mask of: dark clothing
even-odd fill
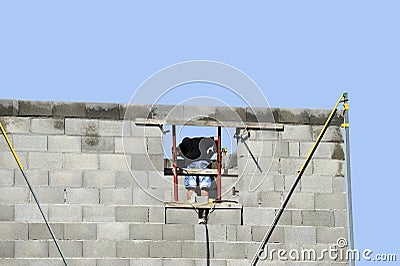
[[[181,154],[186,160],[193,161],[205,160],[210,163],[210,159],[217,150],[215,142],[212,138],[206,137],[202,137],[190,138],[186,137],[181,142],[178,147],[181,152]]]

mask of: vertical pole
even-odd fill
[[[172,142],[173,148],[172,150],[173,154],[172,153],[173,160],[173,165],[174,183],[174,201],[178,201],[178,181],[177,162],[177,158],[176,139],[176,126],[174,125],[172,125]]]
[[[345,131],[345,153],[346,167],[347,189],[346,193],[347,195],[348,217],[349,231],[349,249],[354,251],[354,240],[353,223],[352,200],[351,178],[350,157],[350,144],[349,121],[349,117],[348,110],[349,112],[348,97],[348,93],[344,93],[344,123],[342,126]],[[350,260],[350,265],[355,265],[355,261],[353,257]]]
[[[221,140],[221,126],[218,126],[218,131],[217,156],[217,189],[218,195],[217,199],[220,200],[221,200],[221,169],[222,159]]]

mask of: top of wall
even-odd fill
[[[96,119],[123,120],[128,106],[127,104],[109,103],[60,102],[48,101],[10,100],[4,99],[0,99],[0,116],[19,116],[32,117],[77,118]],[[276,123],[312,125],[323,125],[332,110],[324,109],[311,109],[271,108],[272,114]],[[228,111],[232,112],[232,108],[242,122],[272,122],[270,113],[267,108],[231,107],[202,106],[199,111],[204,115],[214,118],[221,121],[232,121],[232,115],[227,115]],[[175,116],[179,115],[186,109],[199,109],[199,107],[187,106],[161,105],[134,105],[129,107],[129,119],[140,118],[153,118],[164,119],[173,109]],[[332,124],[339,125],[344,121],[341,112],[337,112]],[[173,117],[179,119],[183,119],[185,117]],[[178,112],[181,108],[182,112]]]

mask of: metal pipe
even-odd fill
[[[221,200],[221,183],[222,185],[221,176],[221,172],[222,168],[221,166],[222,162],[222,158],[221,141],[221,126],[218,126],[218,134],[217,153],[217,167],[218,171],[217,178],[217,199],[220,200]]]
[[[29,181],[21,163],[9,139],[3,126],[0,121],[0,128],[3,135],[14,157],[23,176],[27,184],[29,189],[32,194],[40,212],[43,219],[44,220],[49,231],[55,244],[58,251],[65,265],[65,266],[69,266],[68,265],[62,251],[60,247],[57,239],[42,209],[38,199]]]
[[[178,179],[177,162],[177,158],[176,139],[176,126],[174,125],[172,125],[172,138],[173,145],[173,165],[174,183],[174,201],[178,201]]]
[[[346,168],[347,190],[346,192],[347,196],[348,218],[349,232],[349,249],[354,251],[354,238],[353,223],[352,200],[351,178],[350,157],[350,144],[349,121],[349,112],[348,97],[348,93],[344,93],[344,123],[342,126],[345,132],[345,152]],[[352,256],[350,259],[350,265],[355,265],[355,258]]]

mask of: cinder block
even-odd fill
[[[16,187],[0,187],[0,204],[9,204],[24,203],[28,202],[29,192],[28,188]]]
[[[0,120],[5,130],[8,135],[16,133],[19,134],[25,134],[29,132],[30,124],[30,118],[20,117],[1,117],[1,119]]]
[[[161,224],[131,224],[129,225],[130,235],[130,239],[133,240],[162,240],[163,238],[163,225]]]
[[[333,181],[332,177],[328,176],[303,176],[301,182],[301,190],[305,192],[324,193],[332,193],[333,191]]]
[[[47,186],[48,184],[48,180],[49,172],[45,170],[35,169],[31,170],[29,169],[24,171],[29,181],[32,186]],[[16,169],[15,172],[15,184],[16,186],[20,186],[27,187],[27,185],[26,181],[21,172],[21,171]]]
[[[346,194],[344,193],[332,193],[328,194],[324,193],[322,194],[318,193],[316,194],[315,195],[315,208],[318,209],[346,209]]]
[[[292,194],[292,195],[287,206],[288,209],[314,209],[315,204],[314,197],[314,193],[304,192],[296,192]]]
[[[119,108],[118,104],[110,103],[86,103],[86,113],[88,118],[95,118],[108,119],[119,120],[120,115],[119,114]]]
[[[49,220],[55,222],[81,222],[82,220],[82,206],[80,205],[50,205],[49,208]]]
[[[333,192],[338,193],[347,192],[346,185],[346,181],[344,177],[345,176],[335,176],[337,177],[333,177]]]
[[[118,154],[101,154],[99,155],[100,165],[100,169],[121,170],[125,170],[129,169],[130,165],[131,158],[130,155]]]
[[[0,241],[0,257],[3,258],[12,258],[14,257],[15,249],[15,242],[13,241]],[[6,265],[10,265],[8,264],[3,264]]]
[[[0,100],[0,116],[5,116],[10,115],[8,116],[17,115],[18,110],[17,109],[17,101],[13,100],[4,99]]]
[[[131,155],[132,160],[131,169],[134,171],[144,170],[145,171],[163,171],[164,167],[164,161],[163,156],[162,154],[158,155],[133,154],[135,155]]]
[[[91,171],[93,170],[89,170],[84,172],[83,177],[83,185],[87,187],[115,187],[116,183],[116,172],[111,170],[99,170]]]
[[[128,205],[132,204],[132,189],[130,188],[114,188],[116,189],[108,188],[101,188],[100,191],[100,203],[103,204],[114,204],[118,205],[120,204],[124,205]]]
[[[56,135],[58,136],[48,136],[48,150],[51,152],[67,152],[80,153],[82,149],[81,148],[81,137],[79,136],[68,136],[64,135],[60,136]]]
[[[339,126],[329,126],[326,131],[322,139],[323,142],[343,142],[344,141],[342,128]],[[323,127],[324,126],[312,126],[313,136],[313,140],[314,142],[320,133]]]
[[[15,221],[20,222],[42,222],[43,218],[36,204],[25,204],[23,205],[15,205]],[[48,205],[44,204],[40,204],[43,212],[46,217],[48,217]]]
[[[64,225],[64,239],[69,240],[96,240],[97,238],[97,224],[93,223],[68,223]]]
[[[165,189],[155,191],[157,190],[155,189],[147,188],[146,191],[143,188],[139,187],[134,187],[132,190],[133,201],[133,205],[144,205],[149,206],[153,205],[157,206],[161,204],[162,203],[164,199],[163,200],[164,195],[159,195],[160,193],[158,192],[165,192]]]
[[[310,114],[309,110],[305,109],[287,108],[279,108],[279,122],[281,123],[294,124],[309,124],[310,122]]]
[[[150,111],[151,105],[147,104],[132,104],[132,103],[128,105],[126,104],[120,104],[120,116],[122,119],[129,120],[133,120],[136,118],[145,118],[149,117],[149,113]]]
[[[99,134],[99,120],[85,119],[65,118],[65,134],[68,135],[89,136],[98,136]]]
[[[325,109],[309,109],[310,113],[310,123],[313,125],[323,125],[326,121],[331,112],[331,110]],[[342,112],[336,112],[336,114],[334,116],[332,122],[331,120],[331,125],[340,126],[343,122],[343,115],[340,113]]]
[[[115,207],[111,206],[98,205],[94,205],[92,206],[83,206],[83,221],[86,222],[114,222],[115,220]]]
[[[83,257],[92,258],[111,258],[116,257],[116,243],[115,241],[105,240],[98,240],[94,241],[84,241],[83,244]]]
[[[284,227],[285,242],[286,244],[290,243],[303,244],[316,244],[316,229],[315,227],[295,226]]]
[[[282,140],[291,140],[312,141],[312,127],[308,125],[285,125],[284,131],[280,132],[280,136]]]
[[[97,225],[97,239],[100,240],[128,240],[129,238],[129,225],[126,223],[118,223],[115,222],[111,223],[101,223]]]
[[[40,118],[32,118],[31,123],[31,132],[36,134],[55,135],[63,135],[64,133],[64,120],[62,119],[58,119],[44,118],[46,119]]]
[[[139,138],[148,137],[161,137],[163,136],[163,132],[162,131],[158,126],[152,127],[148,126],[136,125],[135,122],[132,122],[131,125],[132,132],[131,132],[133,137],[141,137]]]
[[[180,241],[172,241],[174,242],[168,241],[154,241],[149,243],[149,253],[150,257],[155,258],[178,258],[182,257],[182,245]]]
[[[14,221],[15,214],[14,205],[0,205],[0,221]]]
[[[333,227],[334,225],[334,215],[333,211],[323,210],[303,210],[302,213],[303,221],[303,225],[308,226],[322,226]]]
[[[66,188],[66,203],[71,204],[98,204],[100,201],[99,193],[100,193],[98,188]]]
[[[296,175],[285,175],[284,178],[284,191],[289,191],[294,183],[298,176]],[[300,180],[297,185],[295,189],[295,192],[300,192],[301,190],[301,184],[302,180]]]
[[[61,187],[36,187],[34,190],[36,195],[39,200],[40,203],[57,203],[61,204],[64,203],[64,189]]]
[[[198,217],[197,213],[190,209],[167,209],[166,212],[166,223],[169,224],[197,224],[198,222]]]
[[[182,256],[186,258],[191,258],[190,263],[193,263],[191,264],[188,263],[184,265],[194,265],[192,258],[206,258],[207,256],[207,249],[206,251],[207,244],[206,242],[201,242],[195,241],[197,242],[190,241],[186,241],[182,243]],[[213,251],[214,247],[214,243],[208,243],[209,244],[209,248],[210,254],[209,253],[210,259],[214,257]],[[175,264],[171,264],[169,265],[173,265]]]
[[[123,259],[119,258],[122,257],[118,255],[118,241],[117,244],[117,255],[118,259],[98,259],[97,262],[96,266],[111,266],[109,265],[118,266],[130,266],[130,260],[128,259]]]
[[[318,175],[339,176],[344,176],[344,161],[340,160],[336,160],[330,159],[331,160],[325,159],[327,160],[321,159],[315,159],[314,161],[313,159],[314,169],[314,173]]]
[[[239,225],[234,227],[236,227],[236,241],[250,242],[252,241],[251,232],[251,227],[246,225],[240,226]],[[228,240],[229,242],[229,239]]]
[[[325,227],[319,227],[315,230],[317,230],[317,241],[318,243],[322,243],[337,244],[338,239],[342,238],[347,239],[348,231],[347,233],[347,228],[335,227],[329,227],[331,228]]]
[[[346,210],[334,210],[334,214],[335,224],[334,222],[335,227],[346,227],[348,226],[347,219],[347,214]]]
[[[153,154],[157,155],[162,154],[164,153],[163,140],[161,137],[146,137],[147,153],[149,154]]]
[[[246,254],[245,249],[245,243],[235,242],[222,242],[218,243],[214,243],[214,258],[221,259],[241,259],[245,258]]]
[[[278,222],[278,225],[292,225],[292,211],[287,209],[285,209],[280,218]],[[277,214],[277,211],[276,212]]]
[[[209,241],[213,242],[218,241],[223,241],[221,242],[227,241],[227,226],[225,225],[207,225],[208,232],[209,236]],[[203,225],[196,224],[194,225],[195,235],[195,240],[203,242],[206,241],[206,227]]]
[[[24,223],[4,222],[1,223],[0,232],[0,240],[27,240],[28,238],[28,224]]]
[[[254,192],[243,191],[239,191],[239,201],[242,205],[244,207],[258,207],[259,205],[259,198],[258,193]],[[238,189],[238,187],[235,188]],[[261,202],[260,203],[261,205]]]
[[[0,185],[1,187],[12,186],[14,185],[14,171],[12,170],[0,169]]]
[[[224,259],[218,260],[214,259],[212,260],[213,262],[213,266],[227,266],[227,260],[222,260]],[[207,265],[207,260],[205,259],[198,259],[194,260],[194,265],[196,266],[200,266]]]
[[[282,158],[279,163],[280,169],[279,173],[281,174],[288,175],[297,175],[298,172],[304,163],[304,159],[288,158]],[[311,175],[315,172],[313,170],[314,168],[315,160],[311,160],[313,161],[310,161],[304,173],[306,175]],[[314,173],[318,174],[317,172]]]
[[[163,262],[162,259],[158,258],[140,258],[138,259],[131,259],[130,262],[130,266],[157,266],[162,265]]]
[[[299,157],[300,155],[300,143],[298,142],[289,142],[289,156],[292,157]]]
[[[213,213],[209,214],[208,220],[208,224],[228,224],[232,225],[233,224],[240,225],[242,222],[242,210],[240,209],[216,209]]]
[[[44,241],[30,241],[24,240],[22,241],[15,241],[15,258],[43,258],[48,257],[48,243],[50,242]]]
[[[29,135],[13,135],[13,141],[14,145],[13,145],[16,151],[46,151],[47,149],[47,136]]]
[[[34,152],[30,152],[28,157],[29,159],[29,168],[32,169],[52,170],[53,169],[62,169],[63,163],[63,158],[61,153],[54,153]]]
[[[116,221],[119,222],[143,222],[141,223],[149,222],[149,211],[148,207],[140,206],[117,206],[115,210]]]
[[[152,223],[164,223],[165,221],[165,212],[164,207],[150,206],[149,207],[149,222]]]
[[[290,211],[292,212],[292,225],[294,225],[298,226],[303,225],[302,211],[298,210],[294,210]]]
[[[53,116],[56,117],[62,117],[60,118],[68,117],[72,117],[85,118],[86,116],[86,108],[84,103],[74,102],[53,102]]]
[[[121,138],[116,138],[116,143],[115,148],[116,146],[115,152],[117,153],[138,154],[147,154],[147,145],[146,138],[142,137],[127,137],[129,136]]]
[[[50,186],[75,187],[81,187],[82,185],[82,171],[80,170],[51,170],[49,173],[49,182]]]
[[[163,225],[163,240],[194,240],[195,238],[194,226],[192,225],[185,225],[165,224],[167,225]]]
[[[52,241],[52,237],[46,224],[44,222],[42,223],[29,223],[29,240],[44,240],[51,239]],[[50,223],[51,229],[52,227],[53,232],[57,239],[63,239],[64,237],[64,224],[56,223]]]
[[[18,114],[21,116],[51,116],[52,114],[52,102],[48,101],[25,101],[19,100],[18,103]]]
[[[115,142],[113,137],[106,137],[92,136],[88,136],[86,137],[82,137],[82,152],[86,152],[89,153],[93,152],[100,153],[114,153],[115,151]]]
[[[289,143],[287,142],[282,141],[278,141],[273,143],[273,147],[272,147],[275,157],[280,158],[284,158],[289,157]]]
[[[280,192],[271,191],[267,191],[265,192],[260,192],[259,194],[259,198],[261,202],[261,206],[264,207],[276,208],[280,207],[282,200],[282,193]]]
[[[116,187],[119,188],[123,188],[137,186],[137,184],[135,180],[138,180],[143,187],[147,187],[148,183],[147,172],[139,171],[134,171],[132,176],[130,171],[126,170],[127,171],[117,171],[116,174]]]
[[[7,150],[8,151],[0,152],[0,169],[19,169],[18,165],[11,152]],[[19,151],[18,156],[22,165],[26,167],[27,165],[27,158],[28,156],[26,152],[20,152]]]
[[[148,180],[148,186],[152,188],[162,187],[160,188],[168,187],[171,182],[172,181],[168,182],[167,179],[169,177],[165,177],[163,172],[157,171],[149,171],[147,172]]]
[[[258,207],[260,208],[243,208],[243,224],[248,225],[270,225],[273,220],[275,216],[275,209],[271,208],[264,208]]]
[[[120,258],[145,258],[149,256],[149,242],[147,241],[118,241],[117,244],[117,257]],[[148,265],[146,264],[136,264],[139,265]]]
[[[73,170],[82,169],[94,170],[99,169],[99,159],[98,154],[66,154],[64,155],[65,161],[65,168],[68,169],[75,169]]]
[[[126,136],[126,134],[130,135],[131,133],[130,123],[125,122],[117,120],[99,120],[99,135],[102,136],[119,137]]]
[[[269,228],[269,225],[265,226],[252,226],[251,229],[251,235],[252,241],[258,242],[262,241]],[[276,226],[268,242],[269,243],[285,243],[284,228],[283,226]]]
[[[81,258],[83,254],[83,242],[81,241],[59,241],[59,244],[62,251],[65,257],[72,258]],[[53,243],[49,243],[49,257],[51,258],[60,257],[60,254],[55,244]]]

